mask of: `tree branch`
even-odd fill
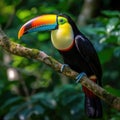
[[[36,49],[31,49],[23,46],[14,42],[10,41],[9,40],[9,39],[4,32],[0,29],[0,46],[8,52],[16,55],[25,57],[37,60],[42,62],[46,64],[51,67],[58,72],[60,72],[60,71],[62,64],[60,63],[50,56],[49,56],[42,51],[40,51]],[[96,95],[106,102],[107,103],[112,107],[120,111],[120,97],[117,97],[111,94],[104,89],[99,86],[87,78],[87,76],[83,76],[80,82],[82,85],[86,87],[90,90]],[[68,67],[65,67],[64,71],[61,73],[67,76],[68,77],[73,78],[71,79],[75,80],[75,77],[79,74]]]

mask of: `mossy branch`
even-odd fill
[[[36,49],[31,49],[23,46],[14,42],[10,41],[8,37],[6,35],[2,30],[1,28],[0,31],[0,45],[3,49],[12,54],[15,54],[16,55],[25,57],[37,60],[43,62],[51,67],[58,72],[60,72],[60,71],[62,64],[60,63],[56,60],[50,56],[49,56],[42,51],[40,51]],[[107,103],[112,107],[120,111],[120,97],[117,97],[108,92],[104,89],[99,86],[90,80],[89,80],[87,76],[83,76],[80,82],[82,85],[86,87],[90,90],[96,95],[106,102]],[[71,79],[75,80],[75,77],[79,74],[68,67],[65,67],[64,71],[61,73],[67,76],[68,77],[73,78]]]

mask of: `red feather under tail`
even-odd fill
[[[101,118],[102,116],[102,105],[100,99],[100,98],[95,95],[89,90],[85,87],[84,86],[82,87],[85,94],[85,111],[88,116],[88,117],[95,118]],[[95,76],[91,76],[90,79],[91,80],[95,82],[97,81],[96,77]]]

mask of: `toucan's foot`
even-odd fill
[[[83,76],[87,76],[85,72],[81,72],[76,78],[76,83],[79,83],[81,79]]]
[[[64,69],[64,68],[70,66],[67,64],[62,64],[62,66],[60,70],[62,73]]]

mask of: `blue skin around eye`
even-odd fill
[[[52,30],[56,28],[57,24],[56,23],[54,24],[45,25],[33,28],[29,30],[28,31],[28,32],[32,32],[41,31]]]

